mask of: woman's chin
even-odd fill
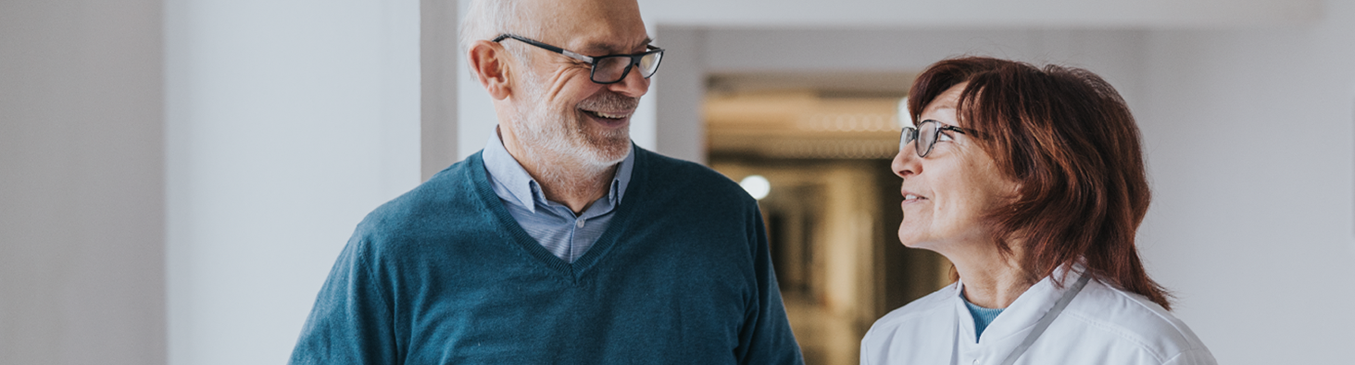
[[[913,235],[911,234],[906,234],[902,229],[899,233],[898,237],[900,241],[905,247],[912,248],[925,248],[922,241]]]
[[[899,233],[899,237],[900,243],[907,248],[928,250],[940,253],[938,250],[939,246],[939,242],[933,237],[921,237],[915,232],[908,232],[901,229]]]

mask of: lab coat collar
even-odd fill
[[[1074,265],[1060,286],[1056,286],[1052,278],[1062,277],[1068,269],[1064,267],[1059,268],[1050,276],[1044,278],[1025,291],[992,322],[984,331],[984,336],[976,341],[973,319],[964,303],[962,279],[954,286],[953,305],[958,318],[957,339],[962,343],[973,345],[977,342],[980,346],[1009,343],[1014,347],[1067,290],[1070,285],[1078,280],[1085,269],[1082,265]]]

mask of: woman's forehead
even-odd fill
[[[956,108],[960,97],[968,83],[963,82],[952,86],[940,94],[927,105],[924,109],[923,114],[928,114],[946,111],[954,112]]]

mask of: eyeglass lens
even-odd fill
[[[903,128],[900,140],[900,151],[904,151],[908,143],[917,140],[914,146],[916,152],[919,157],[925,157],[930,151],[937,140],[938,134],[939,123],[931,120],[921,122],[918,128],[908,127]]]
[[[610,83],[619,81],[626,76],[632,66],[633,56],[623,55],[612,56],[596,58],[592,75],[592,80],[601,83]],[[638,70],[643,78],[649,78],[656,71],[662,52],[648,52],[639,57]]]

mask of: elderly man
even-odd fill
[[[628,123],[664,52],[650,43],[635,0],[477,0],[472,4],[461,37],[470,70],[493,99],[499,126],[484,150],[444,170],[419,187],[375,210],[359,225],[324,285],[292,356],[292,364],[425,364],[440,363],[533,364],[681,363],[686,364],[797,364],[803,362],[787,321],[770,262],[762,220],[755,201],[731,181],[702,166],[664,157],[631,145]]]

